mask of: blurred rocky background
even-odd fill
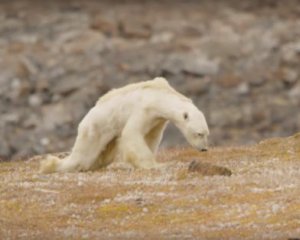
[[[300,0],[281,0],[225,0],[221,1],[201,0],[181,1],[177,0],[161,1],[128,0],[94,1],[59,0],[47,1],[24,1],[1,0],[0,8],[0,158],[9,159],[31,156],[38,153],[53,152],[69,150],[74,142],[78,123],[99,97],[110,89],[133,82],[147,80],[157,76],[165,76],[175,88],[192,99],[207,117],[211,132],[211,145],[235,145],[250,144],[266,137],[285,136],[300,131]],[[173,128],[168,128],[163,146],[176,146],[184,144],[184,140],[178,131]]]

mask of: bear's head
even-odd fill
[[[190,145],[201,151],[207,151],[208,147],[208,139],[209,131],[206,120],[202,112],[196,107],[192,104],[192,106],[190,106],[186,109],[185,109],[180,113],[179,120],[176,124],[177,126],[181,131]]]

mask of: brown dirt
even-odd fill
[[[94,172],[57,174],[46,175],[38,173],[38,157],[27,161],[0,162],[0,239],[164,239],[284,239],[300,237],[300,133],[291,137],[282,139],[270,139],[252,147],[230,148],[215,148],[205,153],[199,153],[191,149],[171,149],[160,152],[158,160],[171,162],[170,166],[163,170],[134,170],[114,166]],[[212,176],[204,176],[200,173],[187,171],[192,160],[198,161],[228,168],[233,172],[231,176],[216,175]]]

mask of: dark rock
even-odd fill
[[[288,68],[284,68],[282,73],[283,74],[282,79],[285,85],[290,86],[296,83],[299,77],[298,74],[298,72],[292,69]]]
[[[250,86],[255,87],[259,87],[266,83],[266,78],[263,76],[258,76],[256,77],[250,78],[249,81]]]
[[[230,74],[226,74],[228,75],[223,75],[219,77],[217,81],[220,86],[226,88],[231,88],[236,87],[241,84],[242,81],[240,77],[236,75]]]
[[[289,90],[288,94],[292,102],[296,103],[294,104],[299,104],[300,102],[300,85],[298,82],[298,84],[294,86],[291,90]]]
[[[7,141],[2,141],[2,143],[0,145],[0,159],[7,159],[11,156],[12,152],[9,144]]]
[[[196,172],[204,176],[211,176],[218,175],[227,176],[231,176],[232,174],[231,170],[227,169],[227,168],[214,165],[206,163],[201,162],[197,160],[193,160],[190,164],[188,168],[188,171],[191,172]]]
[[[187,79],[185,83],[181,88],[183,93],[190,95],[194,95],[207,93],[209,91],[210,83],[211,85],[211,80],[209,77],[205,77],[199,79],[199,78],[191,80]]]
[[[52,91],[56,94],[63,95],[61,96],[66,96],[78,90],[85,85],[89,83],[88,82],[81,78],[79,78],[75,76],[72,76],[65,79],[62,81],[57,82],[53,88],[52,86]]]
[[[147,39],[151,37],[152,30],[151,29],[151,25],[150,25],[146,23],[142,24],[139,22],[134,22],[120,21],[119,24],[119,28],[120,34],[122,37],[131,39],[134,38],[143,39]]]
[[[102,17],[96,16],[96,17],[92,19],[90,24],[90,28],[94,30],[100,31],[106,35],[111,37],[112,36],[117,36],[118,34],[118,26],[112,21],[106,20],[108,19],[103,19]]]

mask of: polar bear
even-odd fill
[[[99,99],[95,106],[88,112],[79,125],[77,138],[70,155],[62,159],[49,155],[41,164],[41,172],[47,173],[56,172],[87,171],[106,166],[118,157],[122,161],[130,163],[134,167],[147,169],[160,167],[161,165],[155,161],[155,154],[161,141],[165,128],[169,121],[173,123],[183,134],[187,140],[191,145],[199,150],[203,151],[207,150],[207,139],[209,132],[206,120],[202,112],[195,106],[191,100],[174,90],[164,78],[158,77],[152,80],[131,84],[121,88],[112,90]]]

